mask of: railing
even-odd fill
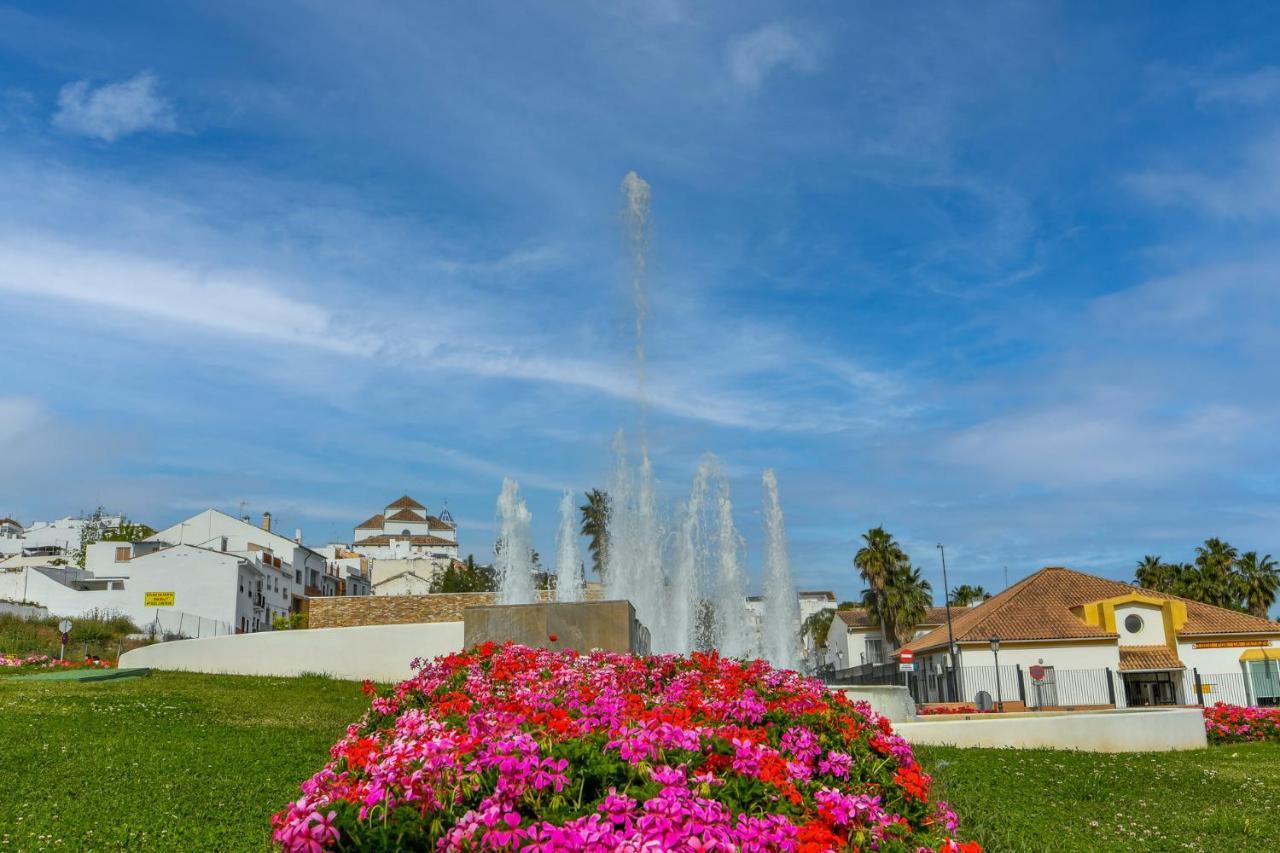
[[[153,619],[143,627],[144,632],[159,641],[229,635],[236,632],[230,623],[180,611],[165,609],[156,609]]]

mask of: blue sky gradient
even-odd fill
[[[350,536],[350,527],[404,491],[459,518],[463,550],[487,555],[501,476],[517,477],[531,504],[538,548],[551,555],[560,489],[604,485],[613,431],[637,426],[619,181],[633,168],[654,187],[650,339],[651,444],[666,497],[678,502],[703,451],[716,451],[729,471],[751,571],[759,572],[760,470],[777,468],[799,583],[853,597],[861,588],[849,563],[862,530],[884,523],[941,589],[935,542],[946,542],[952,580],[998,588],[1048,563],[1126,579],[1144,553],[1184,561],[1206,536],[1277,554],[1277,322],[1280,318],[1280,10],[1262,5],[1140,4],[694,4],[675,0],[579,4],[247,3],[17,5],[0,6],[0,352],[8,368],[0,394],[0,512],[31,521],[103,504],[159,526],[207,506],[266,511],[315,540]]]

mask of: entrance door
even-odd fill
[[[1265,660],[1248,662],[1248,669],[1253,688],[1254,700],[1259,706],[1272,706],[1280,704],[1280,661]]]
[[[1123,676],[1125,688],[1126,702],[1129,707],[1147,707],[1178,704],[1177,690],[1170,671],[1155,672],[1127,673]]]

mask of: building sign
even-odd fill
[[[1194,648],[1199,649],[1234,648],[1245,648],[1266,647],[1270,646],[1270,640],[1237,640],[1235,641],[1212,641],[1198,642],[1194,643]]]
[[[144,607],[171,607],[175,605],[176,594],[171,590],[166,592],[144,592]]]

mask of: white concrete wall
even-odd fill
[[[402,679],[412,674],[410,663],[414,657],[431,658],[463,649],[463,622],[450,622],[282,631],[160,643],[127,652],[120,659],[119,667],[146,667],[168,670],[250,675],[295,676],[307,673],[323,673],[337,678],[388,681]]]
[[[1042,662],[1059,670],[1074,670],[1111,668],[1114,672],[1119,667],[1119,650],[1114,640],[1103,643],[1062,643],[1051,645],[1016,645],[1002,644],[998,656],[1001,667],[1020,665],[1024,671],[1030,666]],[[988,646],[975,646],[961,645],[959,666],[966,667],[995,666],[995,657]]]
[[[895,724],[894,730],[913,744],[992,748],[1042,748],[1108,752],[1174,751],[1206,748],[1207,742],[1202,713],[1198,708],[1186,709],[1143,709],[1073,713],[1039,713],[926,718],[920,721]]]
[[[430,583],[424,579],[408,574],[395,577],[381,583],[374,591],[374,595],[424,595],[430,593]]]
[[[1164,624],[1162,608],[1140,604],[1130,604],[1116,607],[1115,612],[1116,631],[1119,635],[1119,644],[1124,645],[1166,645],[1167,639]],[[1138,632],[1130,632],[1125,625],[1125,619],[1130,615],[1137,615],[1144,623]]]

